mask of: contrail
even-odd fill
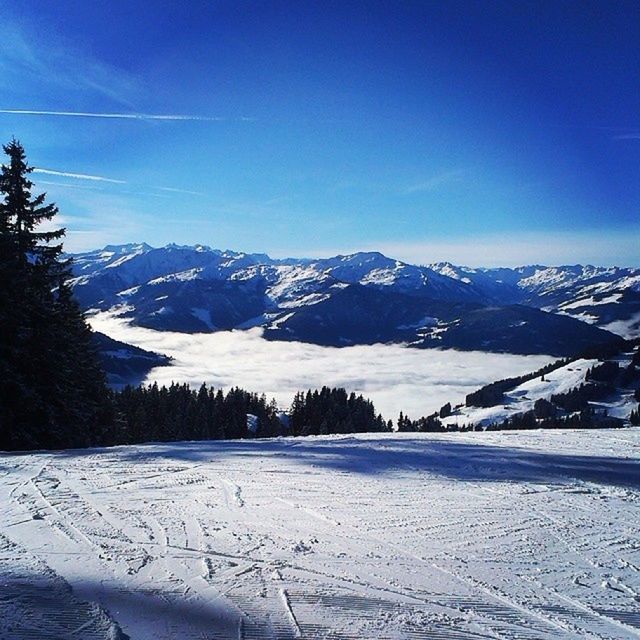
[[[126,184],[125,181],[93,175],[59,171],[41,168],[34,168],[33,173],[44,174],[54,176],[60,176],[70,178],[85,180],[104,182],[119,184]]]
[[[193,115],[164,115],[150,114],[128,113],[109,113],[87,112],[51,111],[10,109],[0,109],[0,113],[18,115],[62,116],[67,117],[98,118],[137,120],[181,121],[203,121],[216,122],[226,120],[222,117],[199,116]],[[248,121],[252,118],[239,118],[243,121]]]

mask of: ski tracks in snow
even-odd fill
[[[588,480],[577,471],[587,455],[597,468],[616,464],[608,449],[619,451],[620,465],[637,460],[640,430],[614,432],[558,432],[432,436],[405,434],[262,441],[185,443],[46,454],[0,456],[0,583],[5,587],[0,602],[0,639],[57,638],[61,636],[114,639],[124,632],[136,640],[355,638],[470,640],[477,638],[588,638],[598,640],[640,637],[640,529],[639,480],[622,485],[615,479]],[[519,465],[517,473],[510,466],[515,446]],[[560,461],[563,469],[576,467],[576,474],[556,472]],[[458,445],[470,453],[449,457]],[[52,607],[62,612],[50,625]],[[607,450],[607,461],[598,460],[598,450]]]

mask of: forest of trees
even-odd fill
[[[27,163],[23,146],[15,140],[2,147],[7,157],[0,173],[0,379],[0,450],[52,449],[162,441],[317,435],[336,433],[390,432],[394,425],[384,420],[369,400],[338,387],[297,393],[288,413],[280,413],[274,400],[236,388],[225,392],[203,385],[197,390],[183,384],[126,387],[117,393],[108,387],[95,350],[93,334],[71,291],[71,262],[63,253],[64,230],[53,226],[58,207],[46,201],[46,194],[32,195],[31,167]],[[585,385],[537,403],[533,411],[520,414],[490,428],[494,429],[619,426],[614,419],[607,421],[593,413],[587,402],[608,393],[615,378],[629,383],[639,375],[640,349],[624,371],[616,364],[606,363],[590,370]],[[495,382],[467,396],[467,406],[491,406],[500,402],[505,392],[523,382],[546,374],[570,361],[564,359],[528,375]],[[436,413],[413,421],[401,412],[396,425],[398,431],[415,432],[445,431],[442,420],[453,413],[449,402]],[[631,424],[640,424],[637,409],[631,414]],[[571,413],[558,418],[558,409]],[[601,353],[590,357],[610,357]]]
[[[348,433],[392,431],[392,422],[385,422],[381,415],[376,414],[374,406],[370,401],[352,392],[349,396],[344,389],[323,387],[320,391],[316,390],[296,394],[289,415],[289,428],[292,435],[322,435],[332,433]]]

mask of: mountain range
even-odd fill
[[[216,250],[203,245],[181,246],[173,244],[157,249],[143,243],[107,246],[102,249],[74,255],[74,290],[84,310],[117,312],[135,324],[158,330],[194,333],[262,327],[265,339],[292,340],[335,346],[380,343],[404,343],[415,348],[450,348],[528,354],[573,355],[589,346],[640,336],[640,269],[583,265],[552,267],[535,265],[512,268],[473,269],[445,263],[417,266],[389,258],[378,252],[363,252],[320,259],[272,259],[268,255]]]

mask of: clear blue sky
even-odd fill
[[[634,1],[410,2],[222,2],[44,1],[0,2],[0,138],[18,137],[25,145],[39,185],[59,204],[69,231],[68,248],[79,249],[126,241],[195,243],[282,255],[320,255],[370,248],[420,263],[446,259],[471,265],[586,262],[640,264],[640,4]],[[80,113],[138,117],[89,117]]]

